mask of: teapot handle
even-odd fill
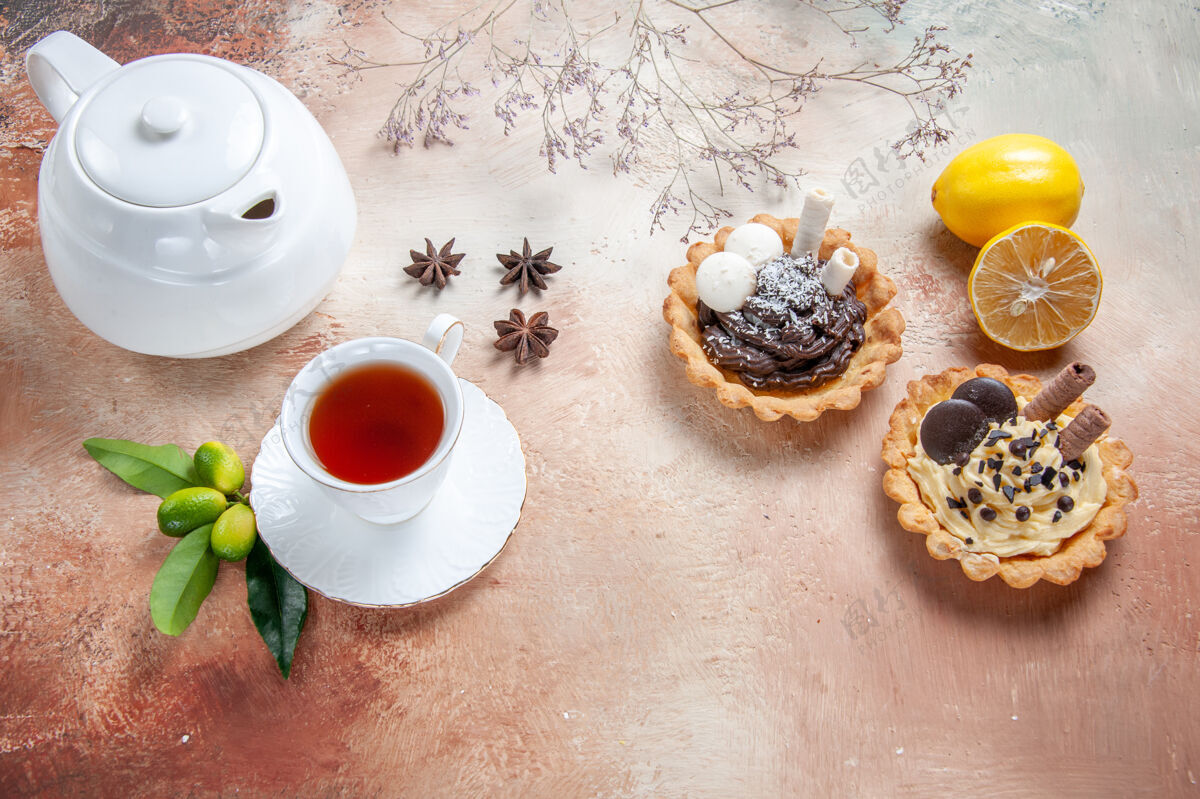
[[[38,98],[56,121],[61,122],[77,99],[91,84],[104,75],[119,68],[118,63],[70,32],[58,31],[45,37],[28,50],[25,60],[26,70],[31,84]]]

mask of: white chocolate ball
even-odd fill
[[[739,310],[749,296],[753,295],[757,287],[757,278],[754,266],[743,256],[727,251],[719,251],[708,256],[701,262],[696,275],[697,292],[701,301],[715,312],[726,313]]]
[[[739,226],[730,233],[724,244],[724,251],[735,253],[742,256],[756,268],[782,255],[783,251],[783,243],[779,235],[767,225],[751,222]]]

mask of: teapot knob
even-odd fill
[[[178,98],[171,96],[157,96],[147,101],[142,108],[140,117],[142,124],[148,131],[161,136],[169,136],[179,131],[188,120],[188,113],[186,108]]]

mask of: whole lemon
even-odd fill
[[[1084,186],[1076,163],[1068,152],[1050,139],[1031,134],[1006,134],[991,138],[968,147],[953,159],[934,183],[931,197],[933,205],[948,229],[967,243],[980,247],[996,235],[1017,224],[1039,221],[1068,227],[1075,221],[1082,201]]]
[[[160,504],[157,513],[157,520],[159,528],[164,534],[175,537],[180,537],[202,526],[216,521],[225,510],[228,504],[225,495],[215,489],[204,487],[189,487],[173,492]]]
[[[256,521],[254,512],[246,505],[239,503],[228,508],[216,521],[211,532],[210,545],[213,552],[219,558],[226,561],[239,561],[246,557],[252,548],[256,539]]]
[[[200,445],[193,458],[197,474],[204,484],[226,494],[231,494],[241,488],[245,480],[245,469],[240,459],[234,450],[226,444],[215,441],[210,441]]]

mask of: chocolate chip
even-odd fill
[[[968,507],[966,503],[953,497],[947,497],[946,500],[948,507],[952,509],[962,509]]]
[[[1063,495],[1059,498],[1056,503],[1059,510],[1063,511],[1064,513],[1073,510],[1075,503],[1072,497]]]
[[[978,473],[981,474],[983,473],[985,469],[986,463],[984,459],[980,459],[978,469]]]
[[[1016,457],[1023,459],[1027,457],[1029,450],[1036,447],[1038,443],[1031,437],[1021,437],[1010,442],[1009,448],[1010,453]]]
[[[974,484],[977,486],[981,487],[985,484],[981,481],[975,479]]]
[[[994,470],[999,470],[1003,465],[1003,460],[998,458],[993,459],[989,458],[987,462],[988,467]]]
[[[1072,459],[1066,463],[1066,466],[1074,470],[1082,470],[1082,463],[1077,459]]]
[[[969,537],[968,536],[965,540],[965,544],[969,546],[974,544],[973,538]]]
[[[960,510],[959,512],[962,517],[963,518],[967,520],[971,519],[970,518],[970,517],[966,510]]]
[[[997,429],[992,431],[988,434],[987,441],[988,445],[993,445],[999,440],[1011,438],[1012,434],[1001,429]]]
[[[1042,472],[1043,468],[1042,464],[1034,462],[1030,467],[1030,472],[1033,474],[1038,474]]]
[[[1030,518],[1031,512],[1029,507],[1021,505],[1023,506],[1017,506],[1015,513],[1015,517],[1018,522],[1025,522]]]
[[[995,490],[1000,490],[1002,479],[1001,475],[998,472],[992,475],[992,480]]]
[[[1052,522],[1056,522],[1060,521],[1063,515],[1062,511],[1056,510],[1053,515]]]
[[[959,466],[957,466],[952,470],[952,474],[956,476],[961,475],[963,469]]]
[[[982,492],[977,488],[971,488],[967,493],[967,497],[970,502],[974,504],[978,504],[982,502]]]
[[[1000,422],[1016,413],[1017,409],[1016,401],[1012,391],[1001,381],[985,377],[977,377],[960,384],[953,394],[952,398],[970,402],[981,410],[988,422]]]
[[[1057,472],[1053,467],[1047,467],[1041,474],[1041,481],[1043,486],[1047,489],[1052,489],[1054,477]]]
[[[969,401],[958,399],[950,399],[934,405],[927,411],[920,428],[920,442],[927,455],[940,464],[949,464],[964,455],[969,455],[984,437],[988,426],[982,410]]]
[[[997,515],[995,510],[986,506],[979,510],[980,517],[985,521],[990,522],[994,521]]]
[[[970,459],[970,452],[961,452],[952,461],[959,467],[967,465]]]
[[[1023,473],[1021,468],[1019,465],[1012,468],[1012,474],[1019,477]]]
[[[1031,492],[1034,485],[1040,482],[1036,477],[1031,476],[1031,477],[1026,478],[1023,484],[1023,488],[1026,493]]]
[[[1002,487],[1001,491],[1011,504],[1014,500],[1016,492],[1016,488],[1010,485],[1006,485]]]
[[[1061,487],[1065,488],[1070,485],[1070,478],[1066,472],[1060,472],[1058,475],[1059,482]]]
[[[1046,430],[1053,431],[1058,429],[1057,423],[1053,420],[1046,423]]]

